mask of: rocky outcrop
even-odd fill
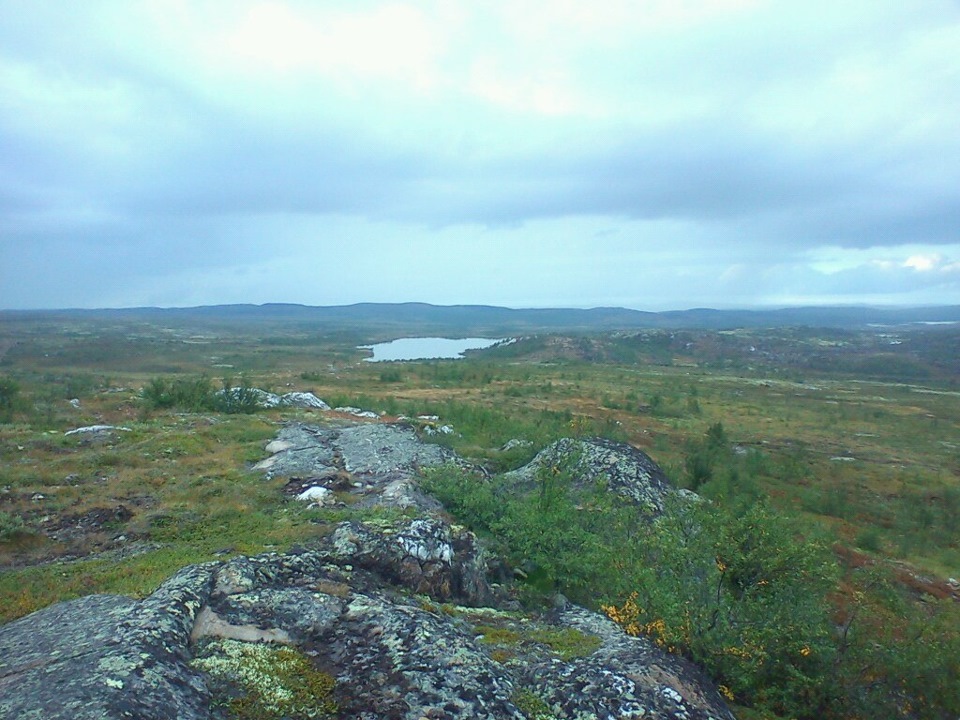
[[[323,410],[330,410],[330,406],[311,392],[290,392],[280,395],[257,388],[247,388],[235,387],[218,391],[218,395],[225,396],[236,402],[241,402],[249,399],[257,406],[265,408],[283,407],[308,408]]]
[[[111,434],[115,432],[132,432],[131,428],[109,425],[98,424],[98,425],[85,426],[76,428],[65,432],[63,436],[80,435],[104,435]]]
[[[212,567],[191,566],[176,574],[147,599],[139,602],[124,597],[95,595],[61,603],[0,627],[0,717],[14,719],[72,718],[79,720],[110,718],[209,718],[210,698],[202,675],[191,668],[190,636],[199,610],[206,604],[212,585]]]
[[[273,702],[261,716],[434,719],[500,718],[669,718],[733,720],[717,691],[692,666],[642,638],[627,636],[603,615],[565,604],[544,614],[523,614],[502,588],[488,582],[487,553],[474,535],[419,504],[413,474],[417,466],[450,459],[445,449],[420,444],[409,427],[384,425],[319,428],[298,425],[284,428],[269,472],[321,475],[329,468],[361,479],[364,500],[408,499],[407,508],[340,523],[307,547],[184,568],[143,601],[99,595],[61,603],[0,628],[0,718],[220,718],[232,702]],[[290,648],[305,665],[297,671],[300,691],[284,691],[263,664],[291,667],[291,652],[244,653],[243,649]],[[606,446],[607,451],[629,459],[630,450]],[[259,691],[248,689],[258,679],[266,685]],[[315,682],[303,684],[304,666]],[[260,664],[244,673],[243,662]]]
[[[564,438],[543,449],[524,467],[506,474],[505,478],[517,484],[519,489],[533,488],[541,472],[555,469],[569,473],[574,487],[584,487],[600,483],[653,515],[662,513],[669,497],[677,495],[689,496],[693,494],[676,489],[656,462],[643,452],[627,444],[600,438],[578,439]]]
[[[492,601],[493,596],[486,579],[486,556],[475,535],[460,527],[452,526],[435,517],[421,517],[401,525],[352,522],[341,524],[325,543],[332,560],[373,571],[389,582],[441,601],[456,601],[472,605],[481,605]]]
[[[370,423],[317,426],[295,423],[284,426],[276,439],[267,444],[266,449],[272,455],[252,467],[270,477],[282,476],[294,478],[288,485],[288,493],[299,497],[314,487],[329,490],[350,491],[359,498],[358,506],[383,505],[401,508],[418,508],[425,511],[437,511],[442,508],[437,501],[421,493],[413,480],[421,469],[451,462],[463,462],[450,450],[442,446],[421,442],[415,430],[407,424]]]

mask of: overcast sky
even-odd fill
[[[960,304],[960,3],[956,0],[724,0],[325,2],[0,0],[0,308],[165,306],[278,302],[331,305],[365,301],[584,307],[617,305],[647,310],[811,304]]]

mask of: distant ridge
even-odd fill
[[[215,305],[183,308],[149,307],[114,309],[14,310],[0,311],[0,321],[18,319],[63,320],[88,318],[170,323],[198,323],[206,325],[265,324],[322,329],[364,329],[391,330],[421,334],[432,332],[451,334],[464,333],[494,335],[549,331],[630,330],[641,329],[722,329],[780,327],[864,328],[871,326],[901,326],[916,323],[960,323],[960,306],[875,308],[869,307],[829,306],[750,310],[725,310],[698,308],[679,311],[650,312],[617,307],[602,307],[587,309],[563,308],[535,308],[519,309],[481,305],[457,305],[441,306],[418,302],[401,303],[362,303],[338,306],[310,306],[284,303]]]

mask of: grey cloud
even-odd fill
[[[960,216],[960,145],[955,132],[960,111],[960,87],[949,81],[960,63],[946,41],[960,20],[958,7],[940,2],[785,3],[645,35],[625,24],[610,38],[569,37],[531,47],[496,34],[490,16],[475,25],[492,33],[450,51],[447,81],[435,95],[306,75],[301,78],[251,76],[189,65],[187,50],[159,43],[142,4],[94,2],[77,5],[12,0],[0,8],[0,82],[13,89],[0,98],[0,229],[4,264],[44,280],[29,302],[65,302],[72,284],[94,298],[103,278],[122,274],[133,284],[217,272],[225,284],[237,282],[235,268],[251,267],[266,254],[312,261],[337,243],[344,265],[393,276],[394,267],[367,266],[360,255],[342,249],[354,241],[347,227],[363,228],[362,248],[409,246],[408,261],[417,269],[440,247],[484,247],[494,236],[510,238],[511,261],[533,276],[561,232],[557,223],[609,234],[563,248],[581,270],[587,261],[631,273],[637,247],[716,298],[730,297],[722,278],[730,264],[742,262],[776,288],[801,276],[810,294],[936,291],[960,302],[956,281],[945,275],[864,267],[831,275],[803,270],[802,251],[825,245],[863,249],[915,245],[957,247]],[[470,94],[466,69],[484,53],[502,62],[508,81],[555,80],[580,100],[574,112],[550,116]],[[467,276],[478,265],[493,277],[502,272],[478,251],[471,266],[454,250],[434,272]],[[831,78],[863,66],[868,90],[858,103],[837,94]],[[194,21],[217,17],[225,24],[244,4],[199,4]],[[631,280],[594,266],[597,282],[628,298]],[[572,282],[562,267],[541,286],[559,297]],[[759,293],[760,280],[743,289],[744,303]],[[437,285],[436,293],[454,303],[454,287]]]

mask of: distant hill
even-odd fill
[[[176,308],[77,309],[24,311],[0,311],[0,321],[9,320],[67,321],[73,319],[136,321],[174,325],[245,326],[260,324],[277,327],[325,330],[359,330],[416,334],[437,333],[452,335],[476,334],[489,336],[550,331],[579,331],[653,328],[660,329],[722,329],[805,326],[855,329],[873,326],[901,326],[916,323],[960,323],[960,306],[876,308],[868,307],[802,307],[754,310],[723,310],[700,308],[680,311],[650,312],[614,307],[583,309],[564,308],[520,309],[480,305],[437,306],[425,303],[366,303],[325,307],[272,303],[262,305],[242,304]]]

